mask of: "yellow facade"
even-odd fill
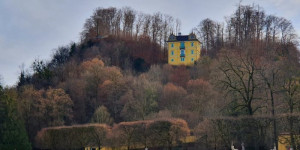
[[[172,35],[171,35],[168,41],[168,64],[173,65],[184,65],[189,66],[194,65],[195,61],[199,60],[200,59],[201,51],[201,43],[197,40],[195,35],[193,34],[189,34],[191,35],[180,36],[182,35],[176,36]],[[172,36],[173,36],[173,40],[172,37]]]
[[[99,147],[85,147],[85,150],[100,150]],[[108,147],[102,147],[101,150],[112,150],[112,148]]]
[[[290,142],[291,144],[291,139],[289,134],[282,134],[278,136],[278,150],[289,150],[291,149]],[[299,144],[300,138],[299,134],[298,136],[297,134],[295,137],[294,135],[295,140],[296,148],[293,149],[295,150],[299,148],[298,142]]]

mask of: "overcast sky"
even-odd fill
[[[138,11],[150,14],[157,12],[170,15],[181,20],[182,24],[181,33],[188,34],[202,19],[209,18],[220,22],[224,22],[224,17],[232,14],[236,8],[240,0],[146,0],[56,0],[0,0],[0,76],[2,76],[2,84],[12,86],[17,82],[18,76],[20,72],[20,66],[24,64],[25,68],[29,68],[34,59],[45,59],[49,60],[52,54],[54,49],[60,46],[67,45],[72,41],[79,42],[79,34],[82,30],[85,20],[92,15],[93,11],[98,7],[115,7],[120,8],[128,6]],[[263,7],[266,13],[282,17],[291,20],[299,35],[300,31],[300,0],[243,0],[241,4],[258,4]]]

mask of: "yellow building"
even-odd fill
[[[291,145],[290,147],[291,140],[290,135],[287,133],[283,133],[279,135],[278,138],[278,150],[291,150]],[[297,150],[299,147],[300,137],[299,135],[295,135],[294,138],[295,142],[295,146],[297,147],[293,148],[293,150]]]
[[[175,65],[185,65],[189,66],[194,64],[199,58],[200,60],[201,48],[201,42],[197,39],[195,34],[192,33],[188,35],[181,35],[181,33],[179,33],[177,37],[173,34],[170,35],[168,41],[167,40],[168,46],[168,64]]]
[[[88,146],[84,148],[84,150],[112,150],[112,148],[108,147],[103,147],[100,149],[98,148],[100,147],[94,146]],[[125,149],[124,148],[124,150],[125,150]]]

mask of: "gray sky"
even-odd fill
[[[240,0],[147,0],[57,0],[0,0],[0,73],[4,85],[15,85],[20,71],[20,67],[23,63],[27,69],[36,58],[43,59],[50,59],[54,49],[60,46],[67,45],[72,41],[79,42],[79,34],[82,30],[85,20],[92,15],[94,9],[98,7],[115,7],[120,8],[128,6],[138,11],[150,14],[157,12],[170,15],[181,20],[182,24],[181,31],[184,34],[189,33],[193,27],[197,26],[202,19],[209,18],[220,22],[224,22],[224,17],[232,14]],[[298,34],[300,33],[300,0],[243,0],[241,4],[258,4],[265,9],[266,14],[271,14],[291,20]]]

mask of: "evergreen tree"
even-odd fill
[[[7,95],[3,89],[0,84],[0,149],[11,150],[19,150],[23,149],[24,150],[31,149],[31,145],[29,142],[27,134],[23,123],[20,119],[18,115],[16,103],[16,101]]]

